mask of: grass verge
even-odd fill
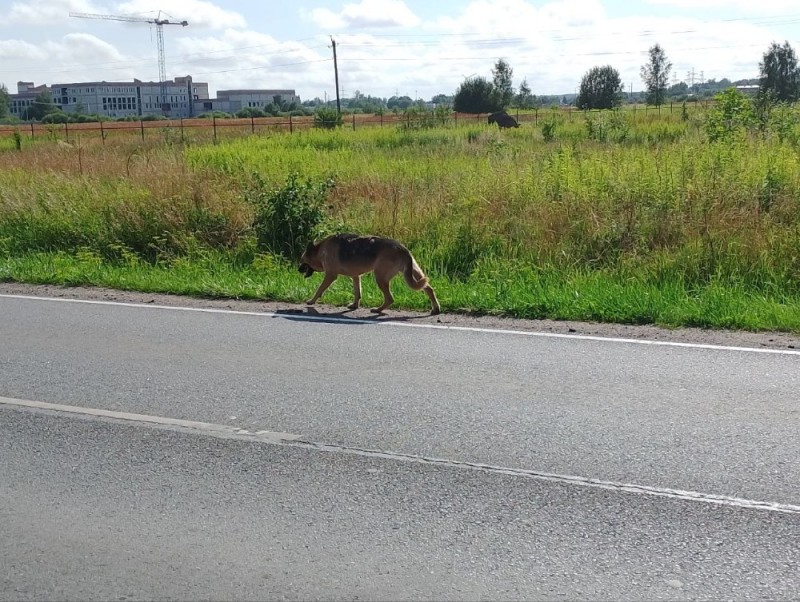
[[[730,329],[800,331],[800,301],[768,294],[756,295],[749,291],[713,281],[701,289],[689,289],[677,279],[657,282],[622,277],[618,274],[588,271],[565,274],[561,271],[517,270],[489,275],[484,272],[460,281],[442,277],[432,279],[444,311],[537,319],[575,320],[635,324],[653,324],[670,327],[689,326]],[[101,286],[124,290],[197,296],[268,300],[298,303],[311,296],[321,276],[307,280],[289,264],[239,264],[233,256],[213,252],[192,261],[182,260],[156,265],[136,260],[110,263],[90,253],[40,252],[0,259],[0,280],[78,286]],[[393,281],[394,309],[429,311],[428,300],[423,294],[410,291],[399,277]],[[352,301],[351,280],[341,277],[324,295],[322,302],[343,306]],[[370,275],[363,279],[365,304],[377,304],[382,298]]]

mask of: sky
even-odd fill
[[[438,94],[453,94],[467,77],[481,76],[491,80],[493,67],[501,57],[512,67],[515,88],[524,81],[535,95],[574,94],[584,74],[593,67],[610,65],[619,71],[626,90],[643,90],[640,72],[652,45],[661,44],[673,66],[673,83],[758,77],[759,63],[772,42],[788,42],[800,53],[800,2],[794,0],[465,0],[148,0],[0,0],[0,81],[14,94],[18,81],[33,81],[36,85],[99,81],[159,81],[156,27],[147,19],[187,20],[189,26],[163,25],[167,79],[190,74],[195,81],[208,82],[212,98],[219,89],[294,89],[302,100],[335,98],[333,47],[335,41],[341,97],[351,97],[357,93],[387,98],[395,95],[427,100]],[[141,17],[141,23],[72,17],[70,13]]]

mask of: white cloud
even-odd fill
[[[47,59],[47,53],[37,46],[21,40],[9,39],[5,40],[0,40],[0,61],[41,60]]]
[[[91,3],[80,0],[39,0],[35,2],[14,2],[6,14],[0,16],[0,24],[32,26],[33,27],[43,27],[55,24],[61,24],[68,17],[70,12],[84,12],[89,13],[97,11]]]
[[[607,0],[475,0],[462,2],[457,9],[426,11],[440,14],[423,22],[409,10],[411,0],[338,0],[339,11],[315,12],[316,22],[305,21],[306,29],[282,30],[288,23],[300,25],[290,14],[274,28],[265,23],[261,33],[247,28],[244,19],[226,5],[245,12],[245,4],[213,4],[199,0],[128,0],[96,9],[84,3],[84,11],[104,14],[143,13],[154,17],[160,8],[171,18],[189,20],[188,28],[172,27],[165,31],[167,76],[192,75],[197,81],[209,83],[211,90],[242,88],[292,88],[304,98],[335,94],[330,33],[337,42],[340,87],[348,96],[355,90],[378,96],[406,95],[427,98],[439,93],[452,94],[465,77],[475,74],[491,79],[491,70],[499,57],[507,60],[513,69],[515,87],[525,78],[536,95],[573,93],[589,68],[609,64],[620,72],[626,89],[642,90],[640,68],[647,60],[647,49],[657,42],[663,46],[680,81],[694,68],[696,77],[738,79],[758,76],[758,63],[771,42],[785,39],[784,19],[755,17],[729,10],[713,11],[720,18],[711,21],[708,12],[670,10],[671,17],[655,16],[644,2],[630,8],[637,17],[612,17],[606,12]],[[67,19],[70,28],[64,27],[64,12],[78,9],[78,2],[120,2],[116,0],[31,0],[30,10],[59,13],[60,28],[48,30],[30,22],[29,35],[23,35],[24,25],[13,29],[16,40],[0,41],[0,81],[33,80],[37,82],[154,79],[158,74],[155,37],[147,28],[96,26],[90,29],[79,19]],[[61,37],[64,31],[92,32],[99,38]],[[390,30],[368,31],[389,24],[396,26],[410,25],[393,37]],[[653,2],[678,2],[682,0],[649,0]],[[717,0],[691,0],[707,4]],[[19,0],[13,6],[26,7]]]
[[[337,12],[322,8],[311,10],[310,19],[321,29],[332,30],[400,27],[416,27],[422,22],[407,6],[402,0],[363,0],[357,4],[346,4],[341,11]]]
[[[96,63],[117,62],[127,59],[118,49],[111,44],[92,35],[83,33],[72,33],[66,35],[58,42],[47,42],[43,46],[52,57],[58,56],[67,62],[81,63],[88,62]]]
[[[675,8],[700,10],[711,9],[717,9],[736,10],[753,14],[755,6],[760,17],[766,14],[775,14],[781,11],[794,11],[797,7],[797,0],[772,0],[765,2],[754,4],[752,0],[646,0],[646,4],[670,6]]]
[[[295,41],[281,41],[272,36],[256,32],[231,29],[223,32],[218,36],[196,37],[183,37],[177,40],[178,54],[171,59],[170,71],[178,73],[190,73],[197,81],[207,81],[214,90],[243,87],[262,88],[297,88],[300,80],[312,86],[317,73],[319,63],[332,61],[325,45],[326,40],[322,40],[318,49]],[[326,51],[320,55],[319,49]]]

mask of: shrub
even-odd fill
[[[245,193],[245,198],[256,209],[253,224],[259,247],[271,253],[281,255],[290,260],[298,260],[306,245],[314,236],[317,229],[327,217],[325,201],[335,182],[331,178],[316,183],[309,179],[301,183],[297,174],[291,174],[283,187],[276,190],[268,190],[267,185],[260,175],[253,173],[253,179]]]
[[[314,127],[329,129],[333,129],[342,125],[342,116],[337,110],[331,107],[319,107],[314,115]]]
[[[257,107],[247,107],[242,109],[234,115],[238,118],[251,118],[264,117],[266,113],[261,109]]]
[[[706,118],[706,131],[709,138],[712,142],[719,141],[725,141],[743,135],[747,128],[755,124],[755,117],[751,101],[735,88],[730,88],[715,97],[716,103],[713,107],[709,109]]]
[[[69,116],[64,113],[59,111],[52,113],[46,115],[42,118],[41,123],[46,124],[61,124],[66,123],[70,121]]]

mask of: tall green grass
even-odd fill
[[[539,123],[504,132],[475,122],[462,127],[395,128],[298,132],[291,135],[256,135],[210,144],[156,144],[79,142],[72,147],[52,143],[0,153],[0,278],[98,284],[178,292],[300,300],[312,288],[259,232],[273,199],[283,198],[283,214],[292,215],[293,197],[273,196],[293,178],[319,184],[336,181],[306,232],[361,231],[397,237],[407,244],[432,278],[446,309],[535,317],[798,330],[800,304],[800,150],[796,110],[782,110],[780,128],[754,127],[721,143],[711,143],[699,115],[599,113],[565,119],[539,112]],[[422,309],[425,299],[397,288],[398,304]],[[345,301],[349,287],[345,283],[331,293],[333,301]]]

